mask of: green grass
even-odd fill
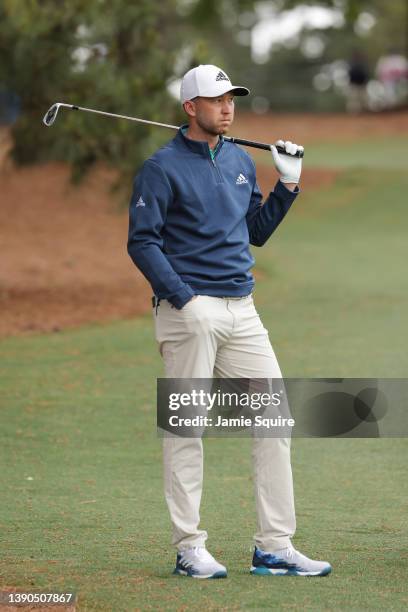
[[[257,578],[249,575],[251,538],[255,528],[249,440],[206,439],[205,487],[202,508],[202,526],[210,531],[209,548],[229,568],[229,580],[201,582],[170,576],[175,555],[170,546],[170,527],[162,491],[160,443],[155,434],[155,380],[163,371],[154,341],[150,316],[138,320],[86,327],[75,331],[6,340],[0,345],[1,381],[1,443],[0,564],[1,584],[32,588],[76,589],[80,597],[80,610],[223,610],[300,609],[313,610],[400,610],[408,607],[406,588],[408,538],[406,529],[407,495],[406,463],[408,443],[405,439],[329,439],[292,441],[298,529],[294,544],[307,554],[330,560],[335,572],[326,579]],[[402,171],[390,173],[367,169],[346,169],[331,188],[301,196],[274,238],[262,249],[256,249],[257,265],[264,274],[256,289],[256,301],[286,376],[405,377],[408,364],[405,338],[408,320],[406,267],[407,178]]]
[[[264,579],[247,575],[254,522],[249,440],[206,440],[206,482],[202,510],[202,524],[210,529],[209,548],[228,564],[230,576],[226,582],[198,583],[169,576],[175,556],[168,545],[170,534],[161,485],[160,445],[155,435],[154,391],[156,378],[162,371],[150,333],[149,319],[47,336],[3,342],[2,439],[1,567],[2,583],[34,588],[76,588],[81,598],[81,610],[176,609],[259,609],[267,607],[318,609],[401,609],[407,567],[405,517],[407,508],[406,463],[406,440],[293,440],[293,460],[299,530],[295,543],[308,553],[330,559],[336,569],[331,577],[322,580]]]
[[[312,166],[340,168],[354,168],[357,166],[367,168],[377,168],[381,170],[387,170],[398,169],[406,171],[407,167],[406,153],[408,144],[408,139],[402,137],[396,138],[392,137],[384,137],[366,138],[350,142],[337,142],[334,147],[332,143],[311,144],[307,146],[305,161],[308,166]]]
[[[257,265],[269,279],[256,289],[257,301],[287,376],[348,376],[405,377],[408,371],[408,356],[405,331],[408,327],[408,285],[406,281],[405,263],[408,253],[406,230],[408,215],[405,198],[408,187],[408,174],[400,172],[384,174],[368,170],[349,170],[341,173],[334,186],[316,192],[306,193],[299,197],[274,238],[263,249],[256,249]]]

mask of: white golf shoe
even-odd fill
[[[293,546],[288,547],[271,553],[263,551],[255,547],[252,564],[250,572],[254,575],[318,576],[324,576],[329,574],[332,570],[331,566],[328,562],[312,560],[293,548]]]
[[[216,561],[212,555],[203,547],[193,547],[179,552],[177,555],[176,566],[173,573],[180,575],[195,578],[204,579],[227,578],[227,571],[225,567]]]

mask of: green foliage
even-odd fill
[[[133,173],[148,153],[169,136],[168,132],[154,130],[123,121],[61,111],[61,116],[52,128],[46,129],[40,121],[46,110],[53,102],[60,101],[122,114],[142,117],[169,123],[176,117],[176,106],[166,90],[166,84],[172,75],[177,46],[171,31],[174,25],[174,1],[168,0],[164,3],[139,2],[129,3],[119,0],[98,0],[90,3],[82,0],[59,1],[47,0],[13,1],[4,2],[0,11],[0,46],[3,58],[0,75],[0,81],[21,97],[23,112],[13,129],[15,145],[13,155],[18,163],[28,163],[52,159],[63,159],[72,162],[75,176],[79,177],[94,161],[105,160],[121,168],[126,174]],[[86,55],[86,61],[77,61],[81,52]]]

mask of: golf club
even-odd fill
[[[43,123],[48,127],[54,124],[58,114],[59,109],[62,107],[72,110],[89,112],[115,118],[124,119],[141,123],[178,130],[179,126],[170,125],[138,118],[116,114],[97,110],[69,104],[57,102],[50,107],[43,119]],[[247,140],[230,136],[224,136],[224,140],[246,146],[270,151],[270,144]],[[276,146],[277,149],[280,154],[291,155],[281,146]],[[296,152],[295,156],[300,158],[304,156],[304,149]]]

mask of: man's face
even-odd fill
[[[219,135],[227,132],[234,119],[234,98],[233,93],[227,93],[218,97],[198,97],[190,102],[190,108],[197,123],[200,128],[213,135]]]

